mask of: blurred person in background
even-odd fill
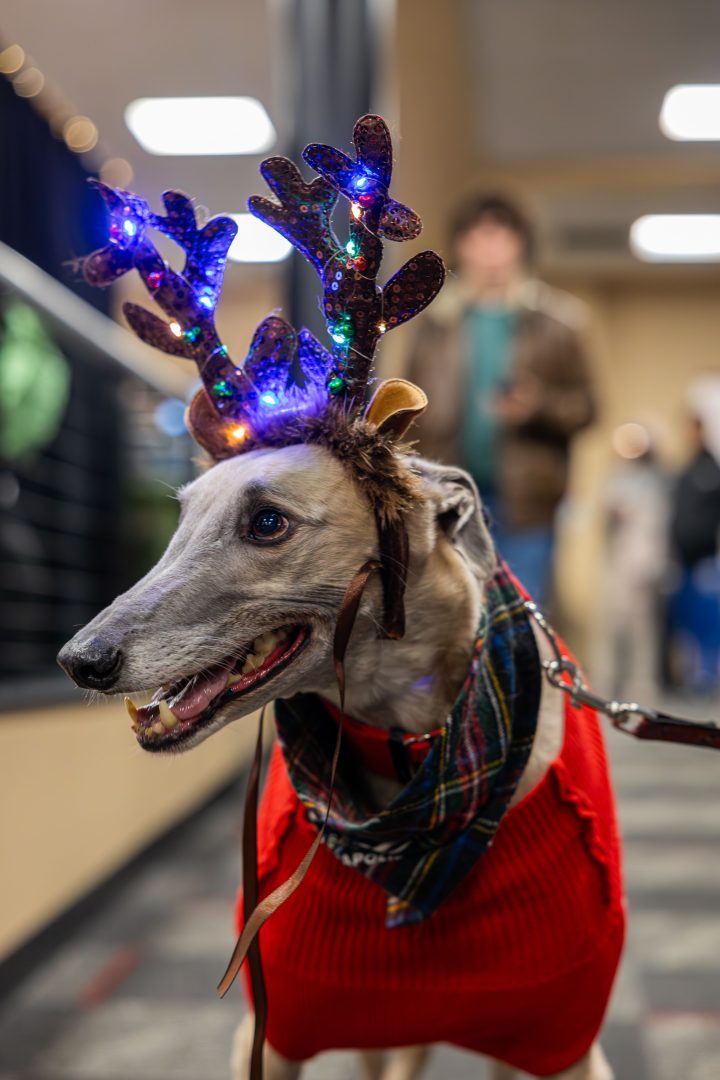
[[[691,460],[678,478],[675,491],[671,525],[671,543],[679,569],[679,581],[669,601],[669,644],[671,667],[684,688],[701,692],[713,692],[720,686],[720,374],[710,374],[697,379],[688,390]]]
[[[605,557],[602,572],[592,680],[601,690],[621,699],[646,700],[655,694],[659,681],[661,645],[659,630],[663,591],[668,569],[668,527],[670,511],[670,478],[660,464],[656,424],[631,422],[620,425],[613,434],[616,463],[609,475],[604,497],[605,533]]]
[[[420,322],[410,356],[408,377],[427,391],[431,403],[418,429],[422,452],[441,461],[460,464],[472,474],[491,517],[498,549],[528,590],[540,602],[547,601],[551,583],[555,514],[567,486],[570,444],[574,435],[590,423],[594,415],[593,394],[580,336],[582,309],[578,301],[530,277],[534,240],[530,224],[514,203],[499,195],[475,195],[459,207],[450,227],[452,265],[456,273]]]

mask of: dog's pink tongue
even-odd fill
[[[210,675],[199,677],[191,684],[173,701],[169,703],[171,711],[178,719],[183,720],[193,719],[201,714],[215,697],[219,695],[225,687],[227,679],[227,670],[223,668]]]

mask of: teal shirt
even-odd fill
[[[497,474],[499,425],[493,411],[493,400],[506,389],[509,382],[513,343],[517,320],[516,312],[511,309],[476,307],[467,312],[465,324],[467,349],[466,387],[460,441],[464,465],[473,476],[482,492],[495,491]]]

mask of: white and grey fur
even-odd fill
[[[377,528],[372,509],[346,467],[321,446],[301,445],[250,452],[218,464],[178,493],[183,508],[178,528],[161,560],[142,580],[101,613],[64,647],[59,659],[68,670],[101,647],[114,646],[123,660],[111,692],[132,693],[172,683],[219,662],[265,631],[302,623],[313,628],[309,644],[288,667],[238,700],[221,707],[210,723],[182,745],[186,750],[230,722],[240,719],[274,698],[312,691],[338,702],[331,646],[338,610],[348,583],[362,563],[378,554]],[[475,487],[468,474],[417,458],[407,461],[417,475],[422,495],[406,519],[411,551],[406,598],[407,633],[399,642],[378,637],[383,602],[379,581],[372,581],[365,592],[347,654],[346,712],[368,723],[422,733],[438,726],[454,700],[466,670],[483,601],[484,585],[494,566],[494,554]],[[563,707],[559,692],[545,685],[534,749],[514,799],[519,800],[540,780],[559,751],[563,733]],[[412,1080],[424,1063],[425,1049],[410,1048],[391,1056],[363,1055],[364,1075],[391,1080]],[[283,541],[260,546],[247,538],[249,520],[258,509],[272,506],[285,514],[291,526]],[[585,1057],[555,1080],[611,1080],[612,1073],[597,1043]],[[266,1080],[293,1080],[301,1068],[266,1047]],[[240,1025],[232,1074],[238,1080],[247,1072],[248,1028]],[[366,775],[367,791],[379,805],[393,798],[397,784]],[[502,1065],[497,1078],[511,1076]]]

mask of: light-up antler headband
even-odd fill
[[[417,237],[422,225],[416,213],[389,197],[393,150],[387,126],[379,116],[363,116],[354,127],[355,161],[332,147],[312,143],[302,156],[321,175],[306,184],[294,163],[276,156],[263,162],[261,171],[278,202],[256,196],[248,200],[249,211],[285,236],[314,266],[323,286],[323,308],[333,348],[329,353],[306,328],[297,332],[274,314],[259,325],[244,363],[236,367],[219,337],[214,322],[228,251],[237,229],[232,219],[218,216],[199,229],[190,199],[178,192],[164,193],[165,216],[155,215],[140,197],[96,182],[110,215],[109,244],[86,258],[83,271],[91,284],[107,285],[131,269],[137,269],[154,300],[171,321],[166,321],[134,303],[125,303],[123,312],[139,338],[169,354],[195,360],[204,384],[206,401],[195,401],[189,417],[194,432],[217,459],[260,445],[267,425],[276,428],[276,418],[320,412],[333,400],[342,400],[349,421],[362,413],[376,345],[382,334],[408,321],[435,297],[444,279],[443,261],[432,251],[423,251],[410,260],[381,288],[376,281],[382,257],[382,240],[406,241]],[[153,229],[173,239],[186,253],[185,267],[179,274],[164,261],[147,234]],[[340,194],[350,203],[349,236],[344,246],[336,237],[330,219]],[[216,414],[215,431],[209,431],[208,404]]]
[[[165,216],[155,215],[138,196],[95,182],[111,216],[108,244],[85,259],[83,272],[90,283],[105,286],[135,268],[168,322],[135,303],[126,303],[123,310],[131,327],[142,340],[170,354],[195,361],[204,385],[189,405],[188,426],[198,441],[217,461],[263,445],[281,446],[304,441],[323,442],[360,471],[378,519],[386,602],[386,629],[393,637],[402,632],[402,617],[388,612],[401,604],[405,578],[391,567],[405,559],[398,536],[400,511],[407,508],[409,495],[404,473],[393,465],[392,445],[427,404],[423,392],[399,379],[380,383],[369,405],[366,400],[376,345],[382,334],[408,321],[434,299],[444,281],[444,266],[438,254],[425,250],[412,258],[382,287],[377,284],[384,240],[403,241],[417,238],[422,222],[412,210],[389,197],[393,146],[383,118],[368,114],[357,121],[353,134],[355,160],[329,145],[310,144],[302,156],[320,175],[307,184],[293,162],[280,156],[264,160],[260,170],[277,201],[256,196],[248,200],[249,211],[284,235],[316,269],[323,288],[322,306],[332,344],[330,352],[305,328],[297,332],[279,316],[271,315],[258,326],[245,361],[237,367],[217,333],[214,320],[229,248],[237,231],[233,220],[218,216],[199,229],[190,198],[175,191],[164,193]],[[187,261],[178,273],[163,260],[149,236],[152,229],[169,237],[184,250]],[[349,236],[343,245],[335,235],[330,218],[341,194],[349,203]]]

